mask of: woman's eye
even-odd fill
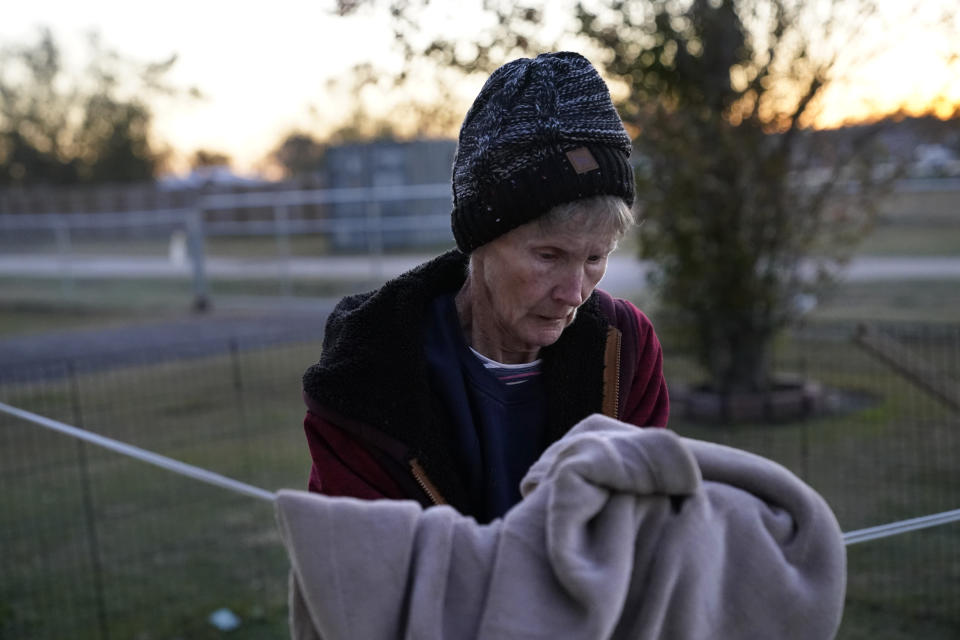
[[[549,252],[539,252],[538,255],[541,259],[546,260],[552,260],[556,258],[556,254]]]
[[[596,264],[600,262],[603,258],[603,256],[597,255],[592,255],[587,258],[587,262],[592,264]]]

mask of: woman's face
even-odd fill
[[[545,229],[536,221],[520,226],[476,250],[473,256],[472,287],[478,287],[472,294],[474,321],[472,332],[483,331],[486,337],[500,343],[502,349],[511,352],[533,352],[554,343],[573,321],[578,308],[591,294],[605,273],[608,255],[616,248],[617,237],[614,231],[592,228],[587,214],[580,214],[562,225]]]

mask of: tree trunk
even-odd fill
[[[701,326],[699,337],[705,339],[700,346],[703,361],[707,366],[710,377],[710,384],[713,389],[722,393],[755,392],[767,390],[771,382],[768,357],[772,332],[767,328],[756,327],[746,323],[739,323],[726,326],[719,325],[715,320],[706,327]]]

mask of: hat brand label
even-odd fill
[[[599,169],[599,165],[594,157],[586,147],[579,147],[566,152],[567,157],[577,174],[582,174]]]

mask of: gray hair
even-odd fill
[[[617,244],[636,222],[633,210],[620,196],[600,195],[581,199],[557,205],[535,220],[544,232],[570,225],[583,224],[586,230],[602,233],[613,232]],[[467,269],[468,275],[472,274],[476,250],[470,253]]]
[[[569,225],[575,221],[579,223],[586,222],[589,229],[604,232],[614,232],[618,242],[635,223],[635,217],[632,209],[621,197],[612,195],[598,195],[565,203],[555,206],[537,220],[542,230],[548,230]]]

